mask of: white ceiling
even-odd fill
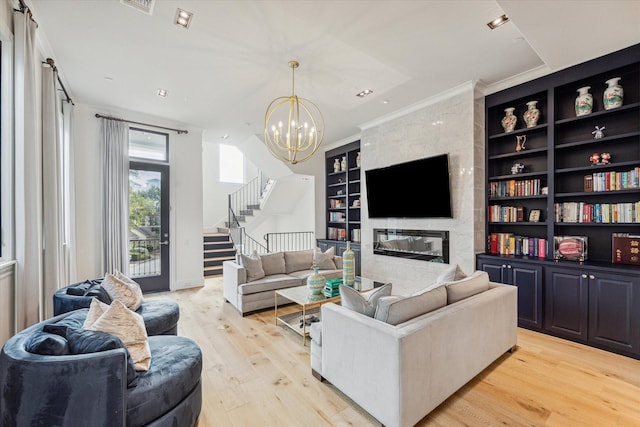
[[[230,141],[240,143],[252,134],[261,134],[266,106],[274,97],[291,94],[291,71],[287,64],[292,58],[302,63],[296,73],[296,94],[316,102],[326,118],[325,144],[355,136],[362,124],[397,111],[469,81],[480,81],[495,90],[531,76],[545,74],[640,42],[640,0],[466,0],[401,1],[363,0],[340,1],[196,0],[157,0],[152,17],[114,0],[27,0],[39,25],[38,37],[54,60],[75,102],[121,110],[128,110],[165,118],[180,124],[205,129],[205,140],[214,141],[228,133]],[[177,7],[195,13],[189,31],[173,24]],[[512,21],[491,32],[486,23],[506,12]],[[362,100],[354,95],[365,88],[375,92]],[[169,90],[167,98],[156,96],[158,87]]]

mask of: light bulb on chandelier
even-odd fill
[[[293,164],[305,161],[311,157],[321,145],[324,133],[324,119],[317,105],[308,99],[295,96],[295,70],[300,64],[296,61],[290,61],[289,65],[292,70],[292,95],[279,97],[273,100],[266,109],[265,117],[264,138],[268,149],[275,157]]]

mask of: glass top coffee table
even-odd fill
[[[309,325],[320,320],[320,306],[330,302],[339,303],[341,296],[329,297],[325,297],[323,293],[319,295],[311,295],[306,285],[282,289],[275,291],[275,325],[283,324],[302,336],[303,346],[306,345],[306,339],[309,335]],[[278,316],[278,296],[286,299],[299,306],[298,310],[294,312]],[[364,278],[357,278],[354,288],[361,292],[372,289],[378,286],[378,282]]]

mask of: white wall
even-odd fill
[[[465,272],[475,271],[475,253],[483,249],[484,229],[483,221],[484,155],[482,133],[482,110],[478,111],[481,105],[474,102],[474,85],[470,84],[454,89],[426,103],[423,107],[399,117],[374,124],[363,130],[361,137],[362,171],[449,152],[453,219],[369,219],[367,213],[366,186],[362,184],[362,275],[376,280],[394,283],[394,293],[429,284],[448,266],[440,264],[373,254],[373,228],[387,228],[449,231],[450,245],[450,264],[459,264]],[[429,198],[429,187],[440,183],[423,182],[417,176],[415,182],[407,184],[415,186],[415,198]]]
[[[203,247],[202,232],[203,228],[202,167],[202,130],[189,128],[189,133],[182,136],[170,131],[169,145],[170,171],[171,239],[171,290],[203,285],[204,281],[203,272]],[[78,239],[77,272],[79,280],[101,276],[106,272],[102,271],[101,207],[100,164],[100,120],[94,117],[96,113],[121,117],[136,121],[169,127],[184,128],[180,124],[161,119],[123,110],[117,110],[78,104],[74,112],[73,138],[76,160],[75,176],[76,180],[76,234]]]

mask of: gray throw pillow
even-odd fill
[[[397,325],[413,318],[445,306],[447,303],[447,293],[445,287],[439,287],[430,291],[410,296],[395,296],[383,297],[379,299],[375,313],[374,318],[392,325]]]
[[[314,248],[309,250],[297,251],[289,251],[284,253],[285,258],[285,262],[286,274],[298,271],[305,270],[309,270],[312,268],[314,252]]]
[[[248,256],[240,253],[240,264],[245,268],[247,275],[247,283],[265,277],[265,272],[262,266],[262,262],[260,258],[254,250],[252,256]]]
[[[323,253],[320,248],[316,248],[314,255],[314,263],[317,268],[321,270],[336,270],[336,265],[334,261],[335,249],[334,247],[330,247]]]
[[[261,264],[263,269],[266,276],[277,274],[285,274],[286,271],[285,266],[285,260],[283,252],[277,252],[273,253],[265,254],[260,255]]]
[[[391,296],[392,284],[388,283],[378,288],[375,288],[369,291],[361,293],[350,287],[344,285],[340,285],[341,305],[344,307],[370,317],[374,316],[378,302],[381,297]]]
[[[437,277],[436,282],[437,283],[451,282],[463,279],[467,277],[467,274],[462,270],[458,264],[446,268],[448,269],[446,270]]]
[[[489,289],[489,278],[488,273],[481,271],[476,271],[470,276],[461,280],[445,284],[447,292],[447,304],[451,304],[477,294],[485,291]]]

